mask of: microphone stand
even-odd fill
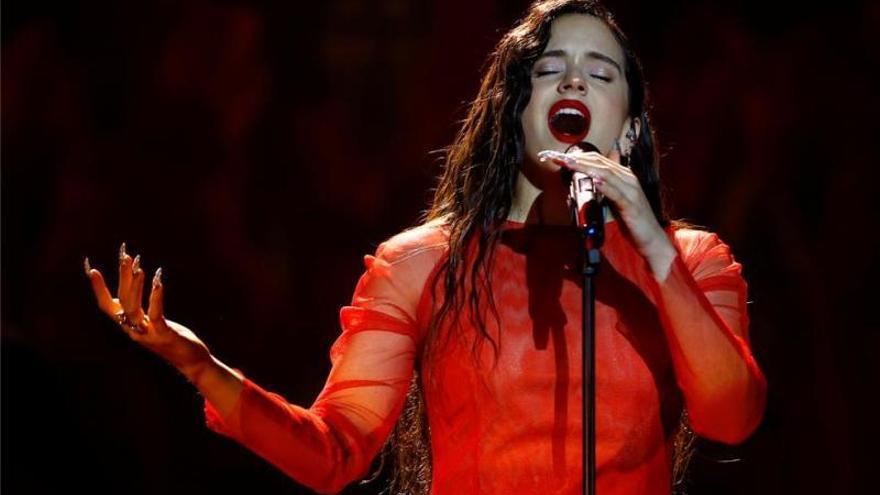
[[[573,222],[577,227],[581,235],[583,250],[581,260],[581,270],[583,277],[582,302],[582,360],[582,392],[584,416],[583,445],[584,494],[596,495],[595,480],[596,463],[595,426],[595,308],[594,276],[598,273],[601,260],[600,249],[604,240],[604,204],[602,199],[597,197],[592,180],[580,173],[573,174],[568,173],[563,176],[564,180],[570,180],[570,192],[569,203]],[[589,143],[585,142],[578,145],[583,151],[596,151],[595,147]]]
[[[594,191],[591,179],[587,185],[581,182],[588,179],[573,177],[571,185],[569,202],[573,221],[581,235],[584,250],[581,256],[581,273],[584,277],[581,304],[581,322],[583,326],[583,336],[581,354],[583,360],[581,381],[583,385],[584,435],[583,463],[584,475],[584,494],[596,495],[596,321],[595,317],[596,299],[593,283],[593,279],[598,272],[601,259],[600,249],[605,239],[605,227],[604,204],[594,196],[582,207],[578,209],[577,189],[586,187]]]
[[[604,240],[604,226],[603,203],[592,198],[587,205],[584,223],[577,222],[583,242],[582,265],[583,284],[582,297],[582,356],[583,360],[582,371],[583,397],[585,417],[584,432],[584,454],[583,459],[585,479],[585,494],[596,495],[595,479],[596,463],[595,424],[596,420],[595,399],[595,304],[594,277],[598,272],[601,260],[600,249]]]

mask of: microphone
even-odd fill
[[[602,205],[604,198],[595,190],[592,178],[581,172],[575,172],[563,168],[563,180],[569,183],[569,200],[572,211],[573,220],[579,228],[602,227]],[[572,145],[565,151],[568,153],[574,150],[579,150],[583,152],[599,151],[595,145],[586,141],[583,141]]]

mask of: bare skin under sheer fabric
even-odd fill
[[[602,269],[596,281],[597,425],[597,490],[604,494],[670,494],[672,440],[681,410],[686,407],[694,430],[705,437],[730,443],[742,442],[761,420],[766,392],[765,380],[749,349],[746,285],[728,247],[714,233],[669,227],[667,232],[679,252],[666,278],[658,283],[618,222],[607,223]],[[490,273],[499,320],[487,317],[487,330],[499,346],[497,358],[489,342],[480,346],[475,360],[471,344],[477,331],[466,317],[431,369],[421,369],[432,439],[433,473],[432,494],[582,493],[581,296],[577,234],[567,227],[536,227],[507,221]],[[356,288],[351,305],[340,312],[342,332],[331,349],[332,370],[319,397],[308,409],[288,403],[282,396],[266,391],[245,376],[243,391],[232,413],[224,419],[207,399],[204,403],[208,427],[241,443],[301,483],[321,493],[334,493],[365,475],[398,418],[424,339],[431,303],[427,283],[446,250],[444,226],[431,223],[392,237],[365,259],[366,270]]]

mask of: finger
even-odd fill
[[[569,155],[567,156],[552,156],[548,158],[548,160],[563,168],[566,168],[573,171],[587,174],[594,168],[598,166],[597,164],[582,157],[576,157]]]
[[[576,163],[576,159],[572,156],[564,153],[553,150],[543,150],[537,153],[540,162],[544,162],[551,161],[562,167],[571,167]]]
[[[141,259],[140,255],[137,255],[132,262],[132,278],[130,290],[131,293],[132,305],[137,311],[142,307],[142,293],[144,277],[144,272],[140,267]]]
[[[145,275],[142,269],[138,268],[134,273],[132,279],[132,284],[130,290],[130,302],[131,306],[128,312],[134,317],[133,321],[137,321],[143,317],[142,302],[142,294]],[[137,257],[135,261],[137,263]]]
[[[640,188],[638,180],[630,170],[604,156],[596,152],[563,154],[554,150],[545,150],[537,154],[542,161],[551,161],[561,167],[586,174],[592,177],[599,177],[607,181],[615,181],[618,188],[626,188],[620,182],[626,183],[630,187]]]
[[[618,149],[612,149],[607,157],[597,152],[591,152],[578,155],[578,161],[590,166],[604,168],[616,173],[623,178],[630,176],[634,176],[629,168],[623,166],[620,162],[620,153]]]
[[[620,209],[623,210],[625,205],[628,201],[626,196],[618,185],[602,179],[594,179],[594,186],[598,192],[602,194]]]
[[[129,297],[128,296],[130,290],[132,273],[131,268],[132,258],[127,254],[125,242],[123,242],[120,247],[119,254],[119,286],[117,290],[117,296],[124,308],[127,307]]]
[[[541,155],[543,159],[548,159],[560,166],[565,167],[577,172],[588,173],[592,170],[598,168],[603,168],[607,169],[617,165],[611,162],[605,157],[599,153],[595,152],[577,152],[566,154],[553,151],[546,151]]]
[[[141,302],[137,297],[138,271],[133,271],[130,275],[130,280],[128,286],[127,292],[120,294],[120,301],[123,309],[132,321],[136,321],[143,313],[141,310]]]
[[[101,273],[97,270],[89,267],[87,275],[89,277],[99,308],[108,315],[112,317],[120,310],[114,302],[110,292],[107,287]]]
[[[136,289],[136,293],[135,295],[137,303],[137,307],[142,310],[143,295],[143,291],[145,279],[145,272],[140,268],[136,274],[135,282]]]
[[[618,187],[632,187],[640,189],[641,187],[635,174],[628,168],[619,163],[619,151],[611,151],[609,158],[595,152],[588,153],[578,158],[578,163],[585,167],[582,171],[589,174],[594,171],[598,173],[603,173],[602,178],[610,178],[615,176],[628,186],[618,185]],[[606,176],[605,172],[609,173]]]
[[[158,267],[152,280],[148,311],[148,316],[154,327],[159,330],[164,330],[165,328],[163,294],[164,296],[164,286],[161,279],[162,273],[162,269]]]

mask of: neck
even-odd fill
[[[553,225],[571,225],[571,220],[569,207],[567,202],[568,196],[568,188],[560,179],[558,173],[543,173],[538,177],[529,178],[522,170],[518,173],[512,205],[508,220],[519,223]],[[604,215],[606,223],[615,220],[607,203],[604,207]]]

